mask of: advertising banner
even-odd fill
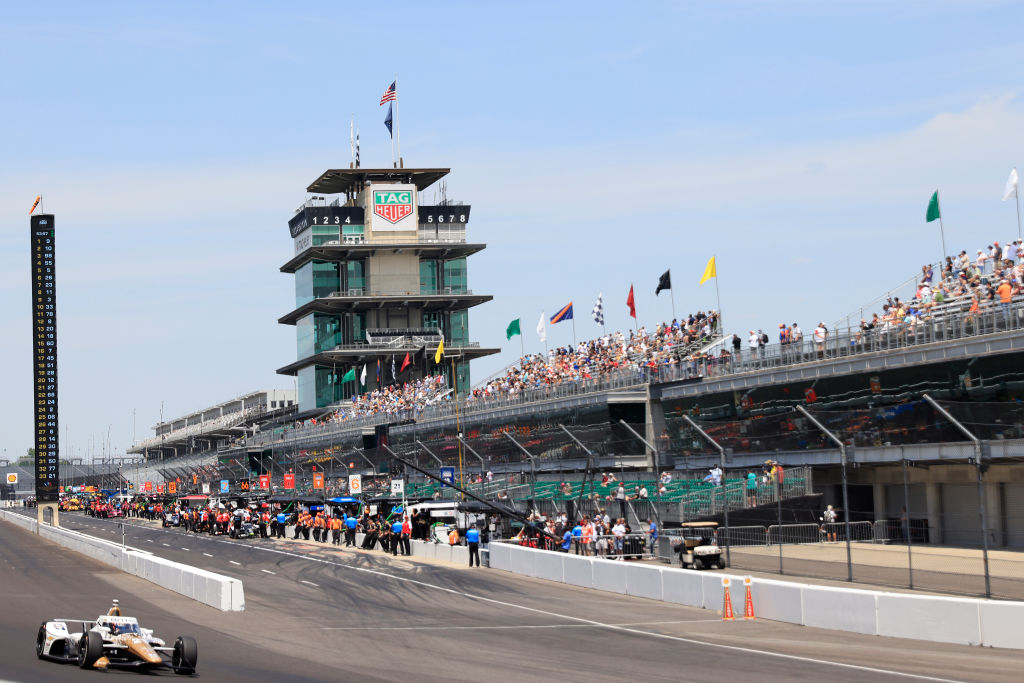
[[[208,495],[210,492],[210,486],[209,482],[204,482],[202,485],[202,493]]]
[[[13,472],[7,473],[6,478],[6,483],[10,485],[14,485],[18,483],[18,473]]]
[[[157,487],[157,493],[159,494],[163,494],[164,492],[164,484],[158,484]]]
[[[321,472],[314,472],[313,475],[313,489],[324,489],[324,474]]]
[[[167,485],[167,490],[169,494],[174,495],[177,493],[177,485],[175,481],[170,481]]]
[[[153,490],[153,485],[151,481],[147,481],[144,485],[144,491],[148,493],[152,492]]]
[[[220,480],[220,493],[229,493],[229,480]]]
[[[373,232],[417,231],[416,190],[415,184],[373,184],[370,189],[371,228]]]
[[[295,489],[295,475],[292,473],[286,473],[283,477],[283,485],[285,489]]]
[[[349,491],[350,495],[356,495],[362,493],[361,482],[361,475],[355,474],[357,475],[349,475]]]
[[[260,488],[266,490],[270,489],[270,475],[265,474],[259,476],[259,482]]]
[[[444,481],[448,483],[453,483],[455,478],[455,467],[440,467],[440,478]]]

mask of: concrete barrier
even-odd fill
[[[622,594],[626,594],[626,561],[599,559],[593,559],[593,587],[600,590]]]
[[[757,617],[797,624],[803,624],[803,591],[801,585],[782,581],[759,579],[752,581],[751,590]],[[745,599],[745,589],[741,582],[740,589],[743,593]]]
[[[896,594],[888,592],[806,584],[768,579],[754,579],[751,590],[757,617],[813,627],[875,635],[997,647],[1024,649],[1024,602],[1009,602],[927,595]],[[723,605],[722,577],[732,578],[731,595],[734,614],[739,618],[743,615],[745,592],[742,576],[581,557],[521,547],[512,544],[496,542],[490,544],[492,568],[588,588],[722,611]]]
[[[883,593],[876,597],[877,635],[929,640],[938,642],[961,643],[976,645],[981,643],[981,627],[979,617],[979,601],[972,599],[950,598],[902,594]]]
[[[154,556],[149,552],[131,548],[124,548],[119,544],[65,529],[43,525],[38,530],[39,536],[64,547],[198,601],[224,611],[244,611],[244,593],[242,582],[236,579]],[[36,532],[37,522],[22,515],[0,510],[0,518],[29,531]]]
[[[663,600],[662,568],[655,566],[636,564],[626,564],[626,592],[630,595],[659,601]]]
[[[1021,627],[1024,611],[1020,607],[1021,603],[1013,603],[989,601],[982,601],[979,605],[979,618],[981,639],[982,645],[992,647],[1013,648],[1024,649],[1024,631]]]
[[[593,561],[591,558],[572,555],[563,555],[563,582],[571,585],[590,588],[593,587]],[[502,546],[507,547],[507,544],[491,544],[492,552]]]
[[[703,579],[694,571],[678,571],[665,569],[662,573],[662,585],[663,601],[695,607],[704,607],[703,586]]]
[[[563,553],[553,552],[538,552],[535,559],[535,576],[542,579],[564,583],[564,561],[566,557]]]
[[[869,634],[875,634],[877,630],[876,603],[877,592],[843,588],[802,585],[803,607],[803,624],[808,626]]]
[[[469,554],[469,550],[467,546],[450,546],[450,556],[448,560],[454,564],[464,566],[468,566]]]
[[[511,567],[511,546],[506,543],[489,543],[490,557],[490,566],[495,569],[499,569],[509,571]]]

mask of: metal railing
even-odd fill
[[[1005,331],[1024,329],[1024,296],[1018,296],[1005,310],[999,303],[983,303],[976,312],[969,312],[970,301],[962,298],[935,308],[912,322],[904,322],[866,331],[857,325],[830,331],[820,344],[813,339],[813,330],[804,332],[802,341],[786,344],[771,342],[753,353],[742,339],[739,355],[695,358],[673,365],[661,366],[657,375],[652,375],[652,383],[730,375],[895,350],[939,342],[946,342]]]

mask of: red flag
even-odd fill
[[[410,355],[407,351],[399,372],[404,372],[411,364]]]
[[[629,308],[630,314],[635,320],[637,318],[635,306],[634,293],[633,286],[631,285],[628,297],[626,303]]]

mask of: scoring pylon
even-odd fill
[[[724,590],[724,602],[722,616],[723,620],[729,621],[734,620],[734,616],[730,591],[730,580],[727,576],[722,578],[722,583]]]
[[[755,615],[751,589],[752,578],[749,575],[743,578],[746,589],[745,594],[745,599],[744,620],[751,620],[755,619]]]

